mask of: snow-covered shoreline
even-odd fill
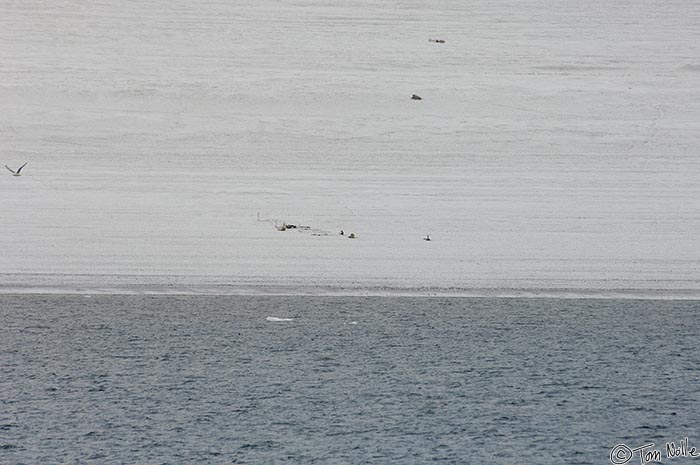
[[[50,4],[38,1],[0,5],[0,150],[4,165],[17,166],[30,161],[20,177],[0,176],[0,196],[6,209],[0,223],[0,285],[5,289],[33,288],[33,275],[39,288],[73,289],[83,275],[93,288],[122,286],[103,276],[168,277],[158,285],[196,289],[223,286],[281,289],[427,289],[555,291],[700,293],[700,59],[700,33],[696,25],[700,4],[679,1],[628,6],[625,2],[553,3],[509,1],[445,2],[435,6],[417,2],[280,2],[269,0],[193,3],[176,0],[110,4],[64,0]],[[277,231],[273,221],[309,226],[304,230]]]
[[[44,275],[9,274],[1,276],[0,294],[31,294],[132,295],[191,295],[216,296],[229,295],[252,296],[312,296],[341,297],[346,296],[391,297],[464,297],[487,298],[537,298],[682,300],[700,300],[700,291],[697,286],[684,288],[675,283],[640,283],[637,288],[609,287],[590,288],[582,287],[564,287],[565,282],[553,287],[533,287],[531,282],[509,287],[480,287],[402,286],[396,283],[372,284],[357,282],[343,282],[310,284],[304,280],[281,280],[264,282],[260,279],[244,279],[234,280],[219,276],[192,276],[185,279],[181,276],[69,275]]]

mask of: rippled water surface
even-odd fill
[[[690,444],[700,445],[700,350],[698,302],[684,301],[429,298],[178,296],[0,296],[0,463],[382,463],[467,463],[608,464],[611,448],[621,442],[633,447],[654,442],[659,448],[688,436]],[[670,459],[674,463],[692,463],[700,459]],[[290,318],[294,321],[269,321],[266,317]]]

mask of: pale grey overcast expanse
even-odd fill
[[[336,0],[142,1],[0,1],[0,161],[14,169],[29,161],[19,177],[1,168],[0,287],[2,291],[75,289],[171,292],[272,289],[284,292],[513,292],[700,296],[700,1],[356,1]],[[309,227],[277,231],[275,222],[292,224]]]

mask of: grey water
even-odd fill
[[[94,463],[105,464],[137,463],[160,464],[198,463],[405,464],[432,462],[470,464],[609,464],[611,450],[620,443],[632,448],[651,443],[661,450],[664,463],[700,463],[700,458],[665,458],[665,443],[686,438],[700,448],[700,302],[661,300],[529,299],[482,298],[84,295],[0,295],[0,464]],[[293,321],[267,321],[268,315]],[[629,463],[641,463],[636,455]]]

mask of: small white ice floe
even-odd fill
[[[293,321],[293,318],[281,318],[268,316],[266,319],[266,321],[273,322],[284,322]]]

